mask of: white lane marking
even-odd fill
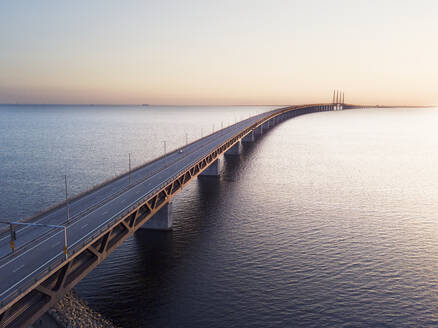
[[[52,216],[55,216],[56,219],[59,214],[59,211],[63,209],[66,206],[62,206],[62,207],[55,209],[51,212],[44,216],[39,220],[39,223],[46,221]],[[74,200],[74,202],[79,204],[80,202],[87,201],[87,198],[95,196],[95,195],[94,191],[100,190],[98,189],[94,190],[93,189],[90,194],[86,194],[84,195],[80,198]],[[32,227],[26,226],[19,230],[20,233],[24,233],[27,230],[34,227]],[[4,240],[9,238],[9,236],[5,236],[0,238],[0,241]],[[102,185],[102,189],[106,188],[110,186],[110,184],[106,185]],[[103,196],[105,197],[101,200],[105,202],[105,198],[108,197],[113,196],[111,195],[107,196]],[[148,179],[153,177],[158,173],[155,173],[155,174],[147,178]],[[124,177],[120,177],[118,181],[122,181]],[[82,215],[81,210],[78,214],[78,215]],[[146,167],[146,166],[142,168],[138,171],[139,173],[141,169],[142,169]],[[104,215],[108,212],[107,211],[103,213]],[[114,181],[112,182],[116,182],[118,180]],[[110,191],[112,190],[111,188]]]
[[[0,294],[1,297],[8,292],[30,276],[39,270],[58,256],[63,253],[59,253],[59,254],[51,258],[37,268],[19,281],[6,290]],[[102,223],[93,230],[78,240],[69,247],[70,248],[74,246],[85,238],[92,233],[96,231],[101,227],[127,209],[130,206],[128,206],[118,212],[110,218]],[[21,257],[43,243],[62,233],[61,231],[51,236],[47,239],[39,243],[25,252],[16,257],[17,258],[12,259],[0,266],[0,269],[4,267],[18,258]],[[77,221],[73,225],[69,226],[72,227],[93,213],[93,211],[85,216],[81,219]],[[143,195],[136,200],[131,203],[135,203],[144,197]],[[157,187],[163,183],[161,181],[160,183],[153,188],[153,189]],[[143,185],[143,182],[133,187]],[[121,195],[120,195],[112,200],[113,201],[120,197]]]
[[[208,141],[203,145],[201,146],[205,146],[210,144],[210,141],[208,140],[209,141],[205,140]],[[120,202],[125,202],[129,200],[127,199],[123,200]],[[81,221],[87,217],[86,215],[85,217],[84,217],[80,220],[77,222]],[[148,180],[153,177],[153,176],[152,176],[147,179]],[[149,186],[150,186],[150,183],[146,184]],[[117,196],[115,199],[112,200],[114,200],[118,198]],[[88,214],[91,214],[95,211],[92,212]],[[104,214],[108,212],[106,211],[105,211]],[[141,185],[144,183],[139,184]],[[3,267],[2,265],[0,268]],[[155,176],[156,174],[153,175]],[[50,215],[53,213],[49,214]],[[209,139],[211,138],[207,138]],[[81,239],[83,239],[82,237]],[[158,185],[157,186],[158,188]]]
[[[0,269],[7,265],[11,262],[24,255],[31,250],[41,244],[42,243],[39,243],[24,253],[20,254],[17,258],[12,259],[9,261],[0,266]],[[76,222],[70,227],[73,227],[75,223],[76,224],[85,219],[89,216],[88,215],[94,214],[94,210],[87,215],[82,218]],[[117,200],[120,196],[124,196],[124,194],[122,194],[117,197],[111,200],[110,202]],[[123,199],[125,200],[120,200],[121,203],[125,203],[130,200],[128,199]],[[161,181],[160,183],[156,185],[153,189],[158,188],[162,183]],[[78,242],[82,240],[85,236],[81,238],[80,238],[77,242],[72,245],[74,245]],[[133,202],[134,203],[143,197],[145,196],[143,194],[140,198]],[[143,183],[141,183],[137,185],[134,187],[143,185]],[[150,180],[150,179],[156,175],[150,177],[145,181]],[[151,185],[150,181],[148,184],[147,182],[147,186]],[[89,224],[85,224],[87,225],[82,226],[83,229],[85,227]],[[211,143],[209,142],[206,144],[208,145]],[[104,214],[108,212],[109,211],[105,211]],[[101,207],[97,209],[101,209],[103,207]],[[108,220],[104,222],[104,223],[108,222]],[[106,203],[105,205],[109,204],[110,203]],[[127,207],[126,208],[122,210],[122,211],[126,209]],[[90,233],[93,232],[92,230]]]
[[[7,265],[21,257],[40,245],[44,243],[54,237],[62,233],[63,234],[62,230],[49,237],[48,239],[40,241],[39,243],[35,245],[31,248],[10,260],[1,265],[0,264],[0,269],[1,269]],[[85,216],[75,222],[70,226],[67,229],[67,231],[71,229],[73,227],[78,224],[83,220],[88,218],[88,216],[94,214],[95,211],[89,213]],[[98,228],[100,227],[111,220],[122,212],[126,210],[130,206],[127,206],[115,214],[107,220],[97,227]],[[86,237],[87,236],[94,231],[92,231],[86,235],[78,240],[76,243],[72,244],[69,248]],[[124,194],[120,194],[115,198],[111,201],[116,201],[119,197],[124,196]],[[141,196],[132,203],[134,203],[138,201],[145,196]],[[140,184],[135,186],[134,188],[142,185],[142,183]],[[97,210],[102,208],[103,207],[99,207]],[[157,186],[153,188],[155,188],[159,186],[158,184]],[[104,204],[107,205],[111,203],[109,203]],[[0,294],[0,296],[2,295],[4,294]]]
[[[23,278],[1,293],[0,292],[0,297],[9,292],[10,290],[14,288],[23,281],[45,266],[53,260],[63,253],[61,252],[56,255],[45,262],[37,268],[31,272]],[[106,224],[109,220],[110,221],[128,208],[130,206],[128,206],[118,212],[110,218],[102,223],[98,226],[96,227],[94,231],[91,231],[83,237],[70,246],[70,248],[75,245],[83,239],[87,237],[89,234],[97,230],[102,226]],[[59,232],[54,234],[44,241],[43,241],[15,258],[0,266],[0,269],[8,264],[13,261],[27,253],[36,247],[58,235],[63,234],[62,230]],[[78,221],[71,226],[73,226],[78,223],[80,222]],[[140,198],[135,201],[137,201],[143,197],[140,197]]]
[[[58,235],[64,232],[60,231],[51,236],[47,239],[40,242],[31,248],[12,259],[8,261],[1,265],[0,266],[0,270],[4,267],[14,261],[26,254],[35,248],[39,246]],[[85,238],[103,225],[110,221],[131,206],[127,206],[122,209],[111,217],[102,223],[93,230],[69,246],[69,249]],[[67,228],[67,231],[73,227],[78,224],[83,220],[88,218],[89,215],[94,214],[95,211],[88,213],[88,214],[72,224],[71,226]],[[141,196],[131,203],[135,203],[146,196],[144,195]],[[113,201],[117,200],[117,199],[125,194],[121,194],[112,200]],[[45,262],[47,263],[58,256],[56,256]],[[135,185],[134,188],[143,184]],[[161,183],[154,187],[154,188],[158,187]],[[0,296],[4,294],[3,292]],[[106,205],[110,203],[104,204]],[[98,208],[101,209],[102,207]]]
[[[82,229],[88,226],[90,224],[87,223],[85,224],[80,228]]]
[[[21,265],[12,271],[14,273],[15,273],[24,267],[24,264]]]
[[[75,242],[72,246],[76,245],[76,244],[82,240],[91,233],[92,233],[96,230],[92,230],[94,231],[90,231],[86,236],[84,236]],[[82,218],[82,219],[77,221],[77,223],[87,218],[88,215]],[[110,220],[113,218],[111,218],[100,225],[104,224]],[[145,196],[143,194],[139,199],[135,200],[137,201],[143,197]],[[116,198],[111,201],[113,201],[117,199],[119,197],[116,197]],[[127,199],[122,202],[124,202],[128,201]],[[156,186],[157,188],[161,183]],[[143,183],[142,183],[138,185],[143,185]],[[87,225],[85,225],[81,228],[83,228]],[[124,209],[120,211],[123,211],[127,208]],[[91,214],[95,211],[92,212],[88,214]],[[9,263],[5,263],[5,265],[7,264]],[[0,268],[4,266],[4,265],[0,267]],[[150,185],[150,184],[151,183],[147,184]],[[150,178],[152,178],[151,176]],[[133,203],[135,203],[134,201]],[[23,253],[22,255],[24,255]]]

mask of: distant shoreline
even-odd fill
[[[107,106],[120,107],[124,106],[137,107],[269,107],[273,106],[278,107],[283,107],[294,106],[297,104],[284,104],[246,105],[189,105],[167,104],[103,104],[38,104],[28,104],[6,103],[0,103],[0,106],[69,106],[86,107],[84,106],[93,107],[103,107]],[[430,105],[363,105],[364,107],[369,108],[438,108],[438,106]]]
[[[142,104],[27,104],[5,103],[0,103],[0,106],[93,106],[97,107],[108,106],[120,107],[120,106],[143,107],[237,107],[266,106],[277,106],[282,107],[293,106],[291,105],[281,105],[276,104],[260,105],[195,105],[163,104],[146,104],[148,105]]]

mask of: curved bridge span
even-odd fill
[[[311,104],[280,108],[254,116],[218,131],[141,166],[129,172],[26,220],[1,226],[0,235],[0,327],[26,327],[34,322],[52,306],[69,290],[91,271],[140,227],[159,228],[169,228],[171,224],[167,214],[167,206],[171,199],[198,175],[217,175],[217,165],[219,157],[223,154],[237,152],[241,141],[245,142],[254,141],[255,135],[261,135],[263,131],[287,119],[310,113],[365,107],[356,105],[342,104]],[[14,242],[15,251],[11,254],[10,241]]]

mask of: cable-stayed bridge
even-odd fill
[[[168,211],[168,205],[171,199],[198,175],[219,175],[219,159],[224,154],[240,154],[240,142],[252,142],[265,131],[288,119],[301,115],[311,113],[365,107],[356,105],[342,104],[341,97],[337,96],[333,103],[292,106],[277,109],[254,116],[222,129],[130,171],[74,198],[53,207],[31,218],[17,222],[1,221],[0,230],[0,327],[26,327],[35,321],[60,299],[69,290],[83,278],[139,228],[156,229],[171,229],[172,221]]]

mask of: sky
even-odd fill
[[[0,0],[0,103],[144,104],[217,105],[259,104],[266,105],[330,102],[334,89],[344,90],[346,103],[400,105],[438,105],[438,2],[423,0],[412,1],[402,0],[299,0],[130,0],[59,1],[55,0]]]

